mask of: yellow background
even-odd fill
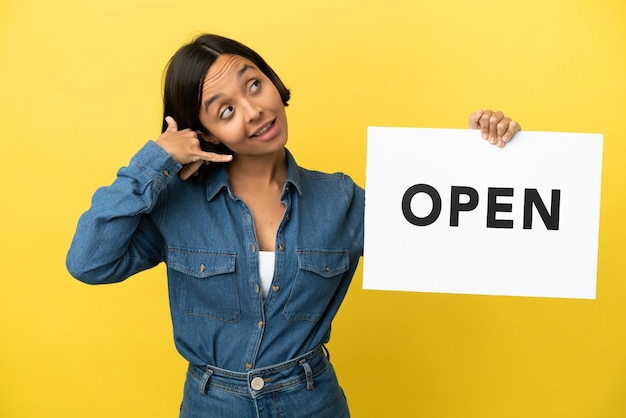
[[[303,166],[328,171],[344,171],[364,185],[367,125],[464,128],[469,113],[479,107],[503,108],[528,130],[604,133],[605,139],[597,300],[575,300],[362,291],[360,269],[335,324],[330,350],[354,417],[626,417],[626,282],[623,271],[626,106],[626,3],[622,0],[446,0],[430,1],[388,0],[245,1],[77,0],[2,0],[0,7],[0,203],[0,417],[176,417],[186,366],[173,348],[163,266],[118,285],[90,287],[73,280],[65,270],[64,259],[78,216],[85,210],[95,189],[112,181],[116,172],[147,139],[157,137],[161,124],[161,75],[167,60],[180,45],[202,31],[232,36],[261,52],[292,90],[289,146]],[[484,248],[495,257],[507,248]]]

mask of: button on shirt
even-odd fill
[[[176,347],[183,357],[194,365],[208,365],[239,372],[280,363],[303,354],[329,340],[331,323],[345,295],[363,250],[364,191],[345,174],[326,174],[300,168],[287,150],[288,177],[281,196],[286,210],[276,236],[274,280],[265,302],[259,289],[258,247],[253,218],[245,203],[233,195],[225,165],[203,182],[183,181],[176,175],[182,167],[155,142],[150,141],[132,158],[128,167],[121,168],[113,184],[99,189],[94,195],[91,208],[81,216],[67,259],[68,270],[78,279],[92,284],[119,282],[136,273],[165,261],[167,268],[170,304]]]

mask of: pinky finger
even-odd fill
[[[508,128],[504,135],[502,137],[502,141],[505,143],[511,140],[515,133],[520,131],[521,129],[520,125],[515,121],[511,121],[509,124]]]
[[[204,160],[199,160],[188,164],[184,166],[180,173],[180,177],[182,180],[186,180],[190,178],[192,175],[196,174],[199,168],[204,164]]]

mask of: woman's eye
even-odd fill
[[[251,84],[250,89],[253,92],[259,89],[261,85],[260,81],[258,80],[256,80]]]
[[[222,119],[228,118],[232,113],[233,112],[233,108],[232,106],[228,106],[220,113],[219,118]]]

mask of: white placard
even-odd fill
[[[368,127],[366,183],[365,237],[363,289],[469,294],[595,299],[596,285],[603,136],[599,134],[520,132],[503,148],[492,146],[482,139],[478,130],[464,130]]]

